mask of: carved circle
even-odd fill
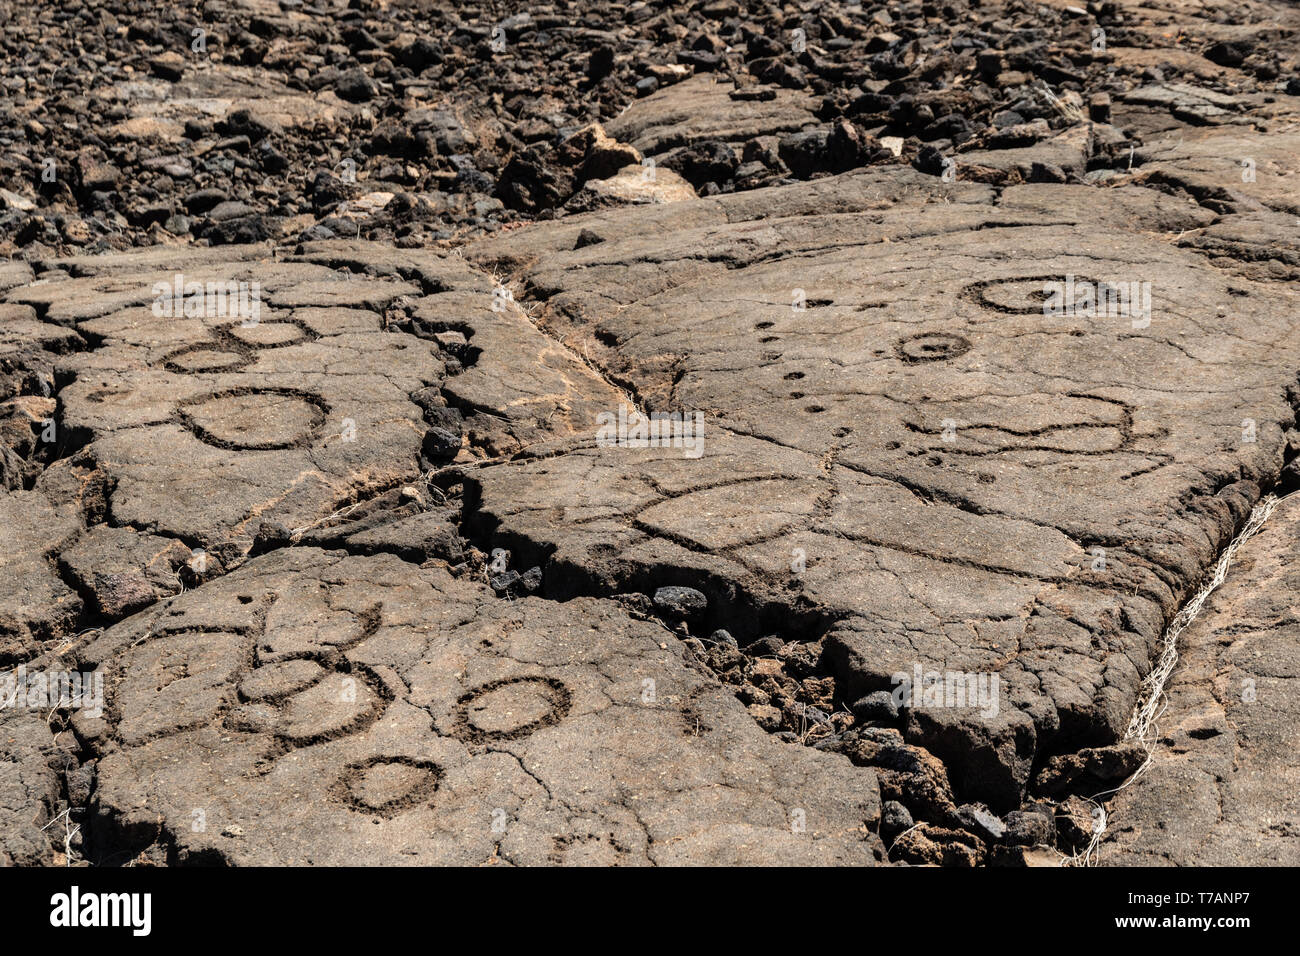
[[[969,351],[971,347],[970,342],[962,336],[953,333],[929,332],[905,337],[898,340],[895,347],[900,358],[907,362],[925,362],[945,360],[955,358]]]
[[[219,391],[185,401],[178,406],[179,418],[200,440],[214,447],[231,450],[273,450],[297,447],[308,443],[326,419],[328,408],[320,397],[310,393],[284,388],[252,388]]]
[[[1061,288],[1066,280],[1065,274],[1017,277],[992,280],[984,280],[973,283],[963,290],[963,296],[986,309],[1004,314],[1017,315],[1042,315],[1050,295],[1047,287]],[[1081,284],[1087,283],[1095,287],[1103,284],[1089,277],[1075,276],[1074,281]]]
[[[257,351],[276,349],[314,341],[321,336],[302,321],[291,319],[271,319],[245,325],[241,322],[215,328],[212,340],[187,345],[165,356],[162,363],[166,369],[177,374],[190,374],[238,371],[253,363]]]
[[[254,358],[246,351],[211,343],[204,343],[185,347],[166,356],[163,364],[167,370],[180,374],[193,374],[211,372],[231,372],[240,370],[250,364]]]
[[[227,326],[222,330],[223,337],[228,337],[246,347],[256,349],[270,349],[281,348],[316,340],[320,336],[302,322],[289,319],[280,320],[264,320],[248,325],[238,323]]]
[[[405,809],[424,801],[436,791],[444,775],[442,768],[435,763],[404,756],[374,758],[348,765],[334,786],[335,795],[354,810],[390,818]]]
[[[513,740],[528,736],[543,728],[557,723],[569,713],[572,701],[571,694],[563,683],[555,679],[539,677],[524,677],[493,681],[463,695],[456,703],[456,734],[468,742],[482,742],[494,740]]]

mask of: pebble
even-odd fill
[[[660,610],[678,618],[693,618],[707,609],[708,603],[706,596],[698,590],[683,586],[667,586],[657,589],[653,597],[653,602]]]

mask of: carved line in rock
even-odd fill
[[[290,318],[262,320],[250,325],[239,323],[217,327],[214,331],[219,338],[234,340],[244,347],[256,350],[269,350],[288,347],[318,340],[321,336],[302,320]],[[268,332],[275,334],[281,328],[297,330],[297,335],[276,340],[264,337]]]
[[[1049,275],[1018,276],[977,281],[964,286],[959,296],[988,310],[1008,315],[1042,315],[1049,295],[1041,287],[1048,283],[1062,283],[1066,278],[1064,274]],[[998,300],[990,295],[1000,289],[1010,292],[1008,299],[1020,298],[1026,300],[1026,304],[1017,306]],[[1075,275],[1074,281],[1080,285],[1089,283],[1098,288],[1108,284],[1092,277]],[[1034,284],[1037,288],[1031,291],[1016,287]]]
[[[556,724],[565,718],[572,707],[572,695],[564,683],[556,679],[540,677],[521,677],[491,681],[461,696],[456,703],[453,734],[466,743],[515,740],[530,736],[542,728]],[[543,707],[541,713],[533,716],[539,697]],[[512,707],[523,711],[518,714]],[[526,698],[531,693],[533,700]]]
[[[253,362],[254,358],[247,350],[228,348],[214,342],[186,346],[164,357],[163,365],[166,370],[178,374],[190,374],[232,372],[241,370]]]
[[[379,677],[361,665],[348,670],[322,665],[321,673],[307,683],[284,696],[247,700],[226,715],[226,725],[236,731],[273,734],[279,745],[277,758],[293,750],[361,733],[382,717],[393,697]],[[300,704],[308,715],[295,718],[292,712]],[[254,669],[249,676],[255,676],[260,667]]]
[[[331,789],[331,795],[355,811],[390,819],[405,810],[424,802],[437,791],[445,774],[442,768],[434,762],[405,756],[378,756],[347,765]],[[367,785],[394,791],[393,795],[381,801],[366,793]]]
[[[232,372],[241,370],[253,362],[257,351],[278,349],[317,340],[320,336],[302,321],[294,319],[270,319],[245,326],[241,323],[213,328],[211,340],[184,346],[163,357],[163,367],[176,374],[195,374],[213,372]],[[285,327],[295,330],[297,334],[277,340],[258,337],[278,334],[278,327]],[[186,357],[206,354],[214,356],[226,355],[226,359],[214,358],[203,364]]]
[[[213,392],[181,402],[176,410],[179,419],[201,442],[225,450],[282,450],[305,446],[313,439],[326,420],[329,410],[327,403],[314,393],[288,388],[233,388]]]

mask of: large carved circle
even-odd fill
[[[272,388],[252,388],[217,392],[182,403],[178,411],[182,421],[202,441],[217,448],[243,450],[267,450],[293,448],[308,443],[326,419],[327,406],[318,396],[290,389]]]

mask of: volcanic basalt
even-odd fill
[[[1141,743],[1123,738],[1170,623],[1265,496],[1295,488],[1300,352],[1297,307],[1300,123],[1294,9],[1280,2],[1023,3],[550,5],[499,22],[477,5],[261,2],[86,7],[56,2],[52,17],[0,0],[0,185],[0,468],[0,664],[9,672],[89,671],[104,678],[105,705],[0,708],[0,861],[21,864],[1056,864],[1089,844],[1095,803],[1110,806],[1101,862],[1296,863],[1295,774],[1293,503],[1284,499],[1187,634],[1161,731]],[[703,451],[597,438],[600,421],[702,413]],[[1061,283],[1149,290],[1150,313],[1046,306]],[[186,283],[258,290],[255,316],[226,305],[159,310],[156,289]],[[981,700],[899,695],[898,674],[983,690]],[[191,48],[191,20],[209,25],[206,50]]]

